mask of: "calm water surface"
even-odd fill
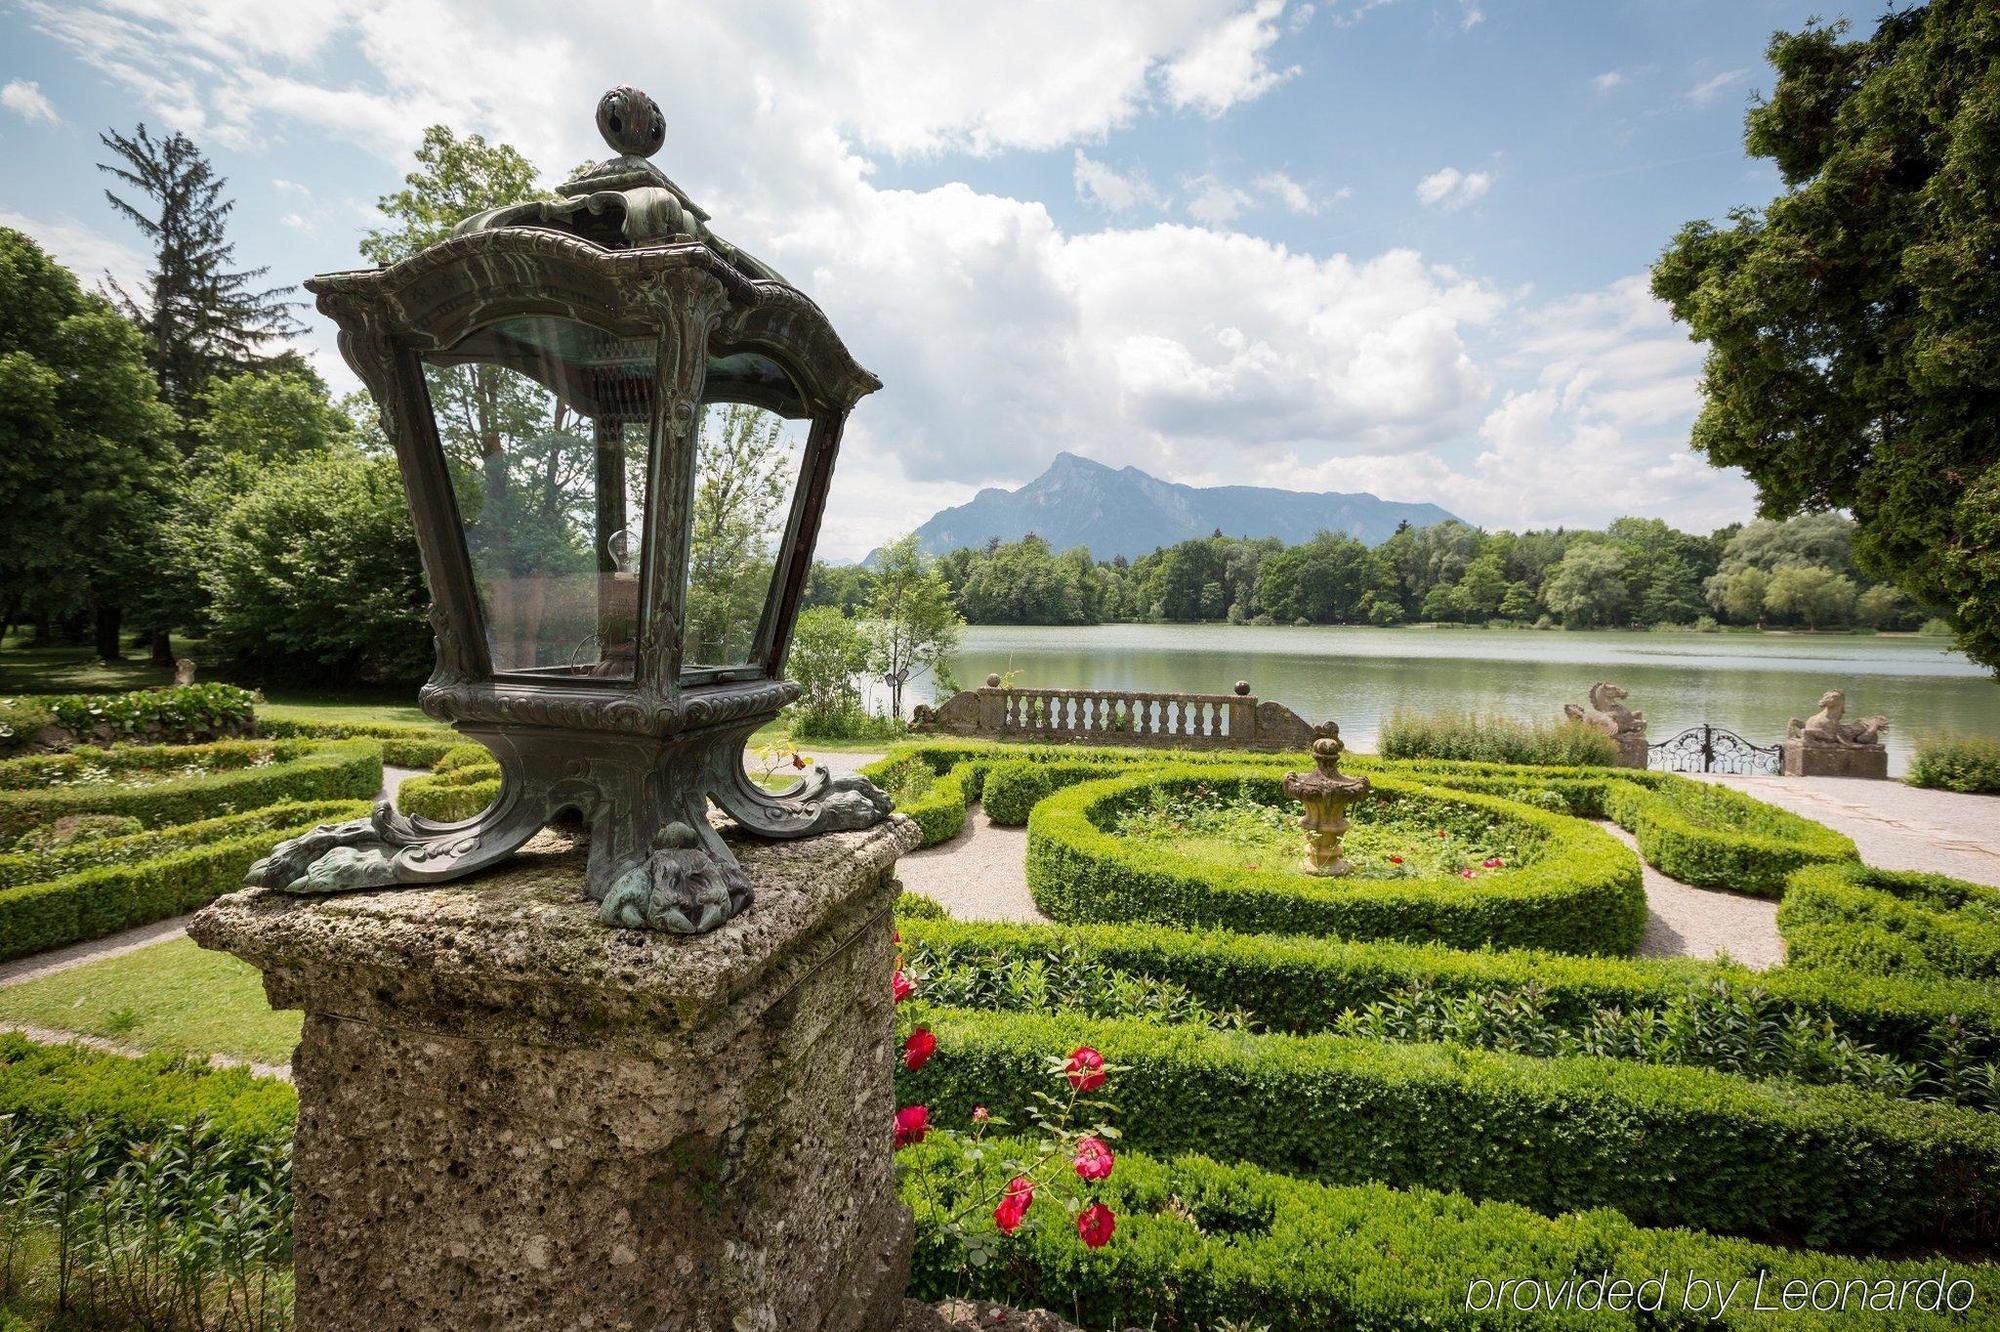
[[[1753,635],[1335,627],[1296,628],[1213,625],[1109,625],[1083,628],[968,626],[952,667],[963,684],[976,685],[990,672],[1016,671],[1023,687],[1075,687],[1225,693],[1237,679],[1248,679],[1257,697],[1281,701],[1314,722],[1332,718],[1356,749],[1373,750],[1381,723],[1396,709],[1496,712],[1519,717],[1560,716],[1563,702],[1586,703],[1590,685],[1602,678],[1630,690],[1629,706],[1645,712],[1654,741],[1706,720],[1764,744],[1782,739],[1789,718],[1812,714],[1824,689],[1845,688],[1851,715],[1887,714],[1891,769],[1901,771],[1916,738],[1939,730],[2000,737],[2000,685],[1963,656],[1943,650],[1936,639],[1765,634]]]

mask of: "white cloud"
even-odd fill
[[[1625,74],[1617,70],[1610,70],[1595,76],[1592,80],[1592,86],[1600,93],[1608,93],[1626,82]]]
[[[39,121],[52,125],[60,123],[60,119],[53,105],[42,91],[38,82],[15,79],[0,87],[0,106],[20,116],[31,123]]]
[[[1448,166],[1423,178],[1416,187],[1417,198],[1425,205],[1453,211],[1467,206],[1485,195],[1491,187],[1492,178],[1487,172],[1463,172],[1457,168]]]
[[[1464,0],[1459,26],[1461,31],[1468,31],[1485,20],[1485,15],[1482,9],[1470,0]]]
[[[1216,117],[1237,103],[1252,100],[1301,72],[1298,65],[1276,70],[1268,62],[1269,51],[1281,35],[1276,21],[1285,9],[1285,0],[1257,0],[1251,6],[1226,21],[1209,27],[1188,49],[1166,64],[1162,80],[1169,99],[1176,108],[1191,108]]]
[[[312,198],[312,191],[309,186],[296,181],[284,178],[274,178],[272,183],[274,188],[280,193],[308,200]]]
[[[1247,192],[1229,185],[1212,175],[1203,175],[1184,182],[1184,187],[1189,194],[1186,211],[1198,220],[1216,226],[1225,225],[1236,220],[1244,211],[1253,206],[1255,201]]]
[[[1253,183],[1253,187],[1260,193],[1280,204],[1290,212],[1310,215],[1318,212],[1319,205],[1305,188],[1282,171],[1273,171],[1258,177]]]
[[[1747,68],[1737,68],[1719,73],[1697,83],[1688,89],[1684,95],[1689,100],[1699,105],[1705,105],[1712,101],[1723,91],[1749,77],[1752,71]]]
[[[1379,489],[1496,520],[1543,505],[1554,516],[1591,498],[1577,475],[1653,476],[1662,496],[1697,493],[1706,468],[1671,462],[1673,435],[1684,453],[1690,345],[1625,292],[1543,318],[1518,309],[1489,284],[1400,249],[1374,255],[1308,254],[1224,228],[1257,207],[1311,211],[1315,190],[1275,171],[1236,185],[1210,175],[1177,192],[1203,226],[1119,222],[1153,197],[1141,173],[1084,151],[1148,108],[1217,112],[1287,77],[1269,58],[1288,16],[1278,4],[1195,0],[965,9],[858,0],[799,9],[800,22],[718,3],[677,5],[671,23],[588,24],[524,0],[341,0],[288,27],[265,8],[211,0],[194,12],[157,0],[27,1],[33,21],[91,62],[142,112],[204,137],[305,151],[333,136],[379,154],[385,188],[405,169],[420,126],[441,121],[516,144],[551,173],[601,153],[589,112],[606,81],[629,76],[661,98],[669,129],[660,163],[715,215],[715,229],[786,272],[818,301],[886,390],[862,402],[849,427],[822,550],[849,559],[985,484],[1019,484],[1063,447],[1170,476],[1198,476],[1219,464],[1276,484]],[[950,183],[926,189],[883,188],[873,173],[881,156],[1070,148],[1076,190],[1114,215],[1089,235],[1063,231],[1042,204]],[[81,270],[143,271],[144,258],[68,221],[26,227]],[[1564,483],[1535,493],[1510,480],[1519,441],[1541,430],[1570,450]],[[293,182],[271,186],[277,213],[347,225],[361,186],[324,189],[330,209]],[[1448,168],[1435,206],[1462,207],[1491,188],[1491,175]],[[309,346],[329,378],[344,384],[325,321],[309,315]],[[351,46],[366,75],[330,80],[321,64]]]
[[[294,211],[284,214],[280,219],[281,224],[291,229],[307,234],[312,234],[317,231],[316,224],[302,213]]]
[[[1160,205],[1165,201],[1140,172],[1121,173],[1107,164],[1088,157],[1080,147],[1074,154],[1073,181],[1079,199],[1114,213],[1126,212],[1138,207]]]

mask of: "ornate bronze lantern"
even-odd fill
[[[387,268],[322,275],[305,284],[339,328],[342,353],[373,395],[400,462],[433,601],[436,669],[420,693],[423,709],[491,749],[502,769],[501,794],[483,814],[458,824],[403,817],[383,802],[370,819],[321,829],[283,845],[251,871],[251,882],[308,893],[431,882],[462,876],[507,856],[560,812],[577,810],[590,825],[587,889],[608,923],[702,933],[748,905],[749,884],[707,815],[711,801],[749,832],[785,839],[880,821],[889,803],[871,784],[817,770],[793,791],[773,795],[748,777],[742,760],[746,739],[797,694],[781,675],[847,414],[880,383],[854,360],[818,306],[767,266],[710,232],[707,214],[647,159],[664,141],[664,118],[649,96],[621,86],[599,101],[597,124],[615,154],[558,188],[557,198],[502,207],[464,220],[449,239]]]

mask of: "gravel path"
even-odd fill
[[[132,1058],[145,1057],[149,1052],[81,1033],[44,1028],[30,1024],[0,1021],[0,1031],[19,1034],[36,1043],[47,1045],[74,1045],[101,1052]],[[275,1078],[289,1082],[292,1076],[289,1064],[272,1065],[246,1060],[222,1053],[209,1053],[204,1057],[210,1066],[224,1068],[243,1067],[256,1076]]]
[[[1774,900],[1699,888],[1665,876],[1640,857],[1648,912],[1638,956],[1655,958],[1684,957],[1708,960],[1726,956],[1749,967],[1760,970],[1784,963],[1784,947],[1775,924],[1778,903]],[[1601,821],[1599,826],[1637,853],[1635,838],[1613,822]]]
[[[898,861],[897,874],[906,889],[936,898],[956,919],[1048,923],[1031,898],[1025,874],[1026,828],[995,826],[981,807],[969,810],[964,829],[949,842],[909,853]]]
[[[1963,794],[1917,788],[1898,782],[1844,778],[1714,777],[1754,797],[1828,825],[1853,838],[1864,862],[1881,868],[1935,872],[2000,887],[2000,797]]]

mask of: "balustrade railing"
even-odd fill
[[[1147,691],[1020,688],[1000,685],[994,676],[983,688],[961,691],[939,706],[916,709],[915,725],[921,731],[1005,740],[1147,745],[1163,747],[1297,749],[1310,745],[1315,730],[1291,709],[1250,696],[1247,683],[1239,682],[1233,694],[1156,693]]]

